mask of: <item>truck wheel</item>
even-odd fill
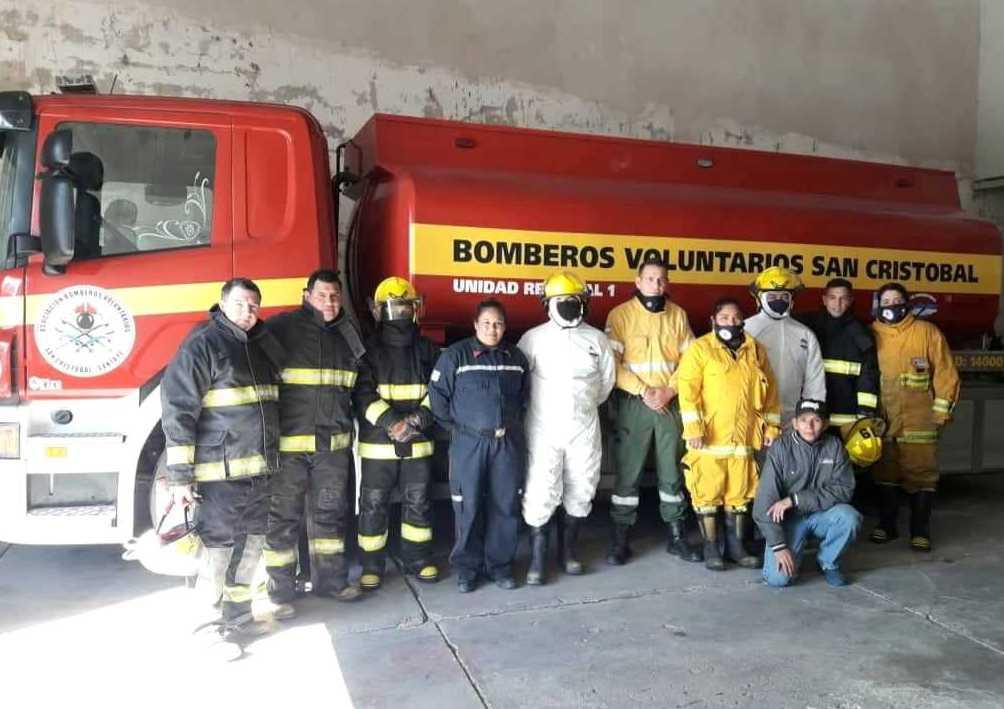
[[[150,481],[145,504],[150,521],[150,527],[155,526],[164,514],[170,501],[170,493],[167,482],[166,452],[161,452],[157,459]]]

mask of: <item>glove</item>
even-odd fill
[[[386,429],[389,439],[397,443],[407,443],[420,436],[421,432],[412,425],[409,420],[410,417],[406,417],[397,421]]]

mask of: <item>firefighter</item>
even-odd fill
[[[523,352],[505,341],[506,315],[503,305],[495,300],[485,300],[477,306],[474,322],[475,335],[453,345],[440,356],[432,373],[429,388],[432,409],[439,424],[452,433],[449,453],[450,487],[456,526],[455,544],[450,559],[461,593],[475,590],[479,575],[484,575],[505,590],[516,588],[512,567],[518,544],[520,496],[524,482],[526,445],[523,430],[523,418],[529,395],[529,367]]]
[[[900,283],[888,283],[877,292],[877,319],[872,326],[876,340],[881,381],[881,410],[887,422],[881,457],[872,470],[879,494],[880,520],[869,539],[876,543],[885,543],[897,538],[898,490],[900,486],[910,497],[910,547],[918,551],[931,551],[930,519],[933,497],[939,478],[936,462],[936,442],[941,429],[949,420],[959,396],[960,381],[946,338],[934,324],[919,319],[909,311],[909,294]]]
[[[639,482],[650,448],[654,447],[659,490],[661,516],[668,526],[667,552],[689,561],[703,561],[701,553],[687,544],[685,529],[686,504],[679,464],[682,428],[676,396],[676,370],[680,357],[694,339],[686,313],[666,297],[667,269],[660,259],[641,264],[635,281],[636,291],[630,300],[614,308],[607,317],[606,330],[617,365],[615,394],[616,418],[615,455],[617,470],[611,502],[612,536],[607,562],[617,565],[624,564],[631,554],[627,533],[636,521],[639,501]]]
[[[746,551],[744,544],[751,536],[750,503],[754,496],[758,478],[754,451],[771,445],[780,430],[780,407],[770,363],[763,345],[745,334],[742,314],[737,300],[725,297],[715,304],[711,318],[712,332],[697,339],[681,357],[677,380],[684,437],[688,449],[683,459],[686,482],[703,536],[705,566],[712,570],[724,570],[724,564],[718,545],[721,535],[719,513],[724,506],[725,548],[731,560],[746,568],[758,568],[759,560]]]
[[[238,651],[246,641],[268,629],[251,618],[252,582],[261,565],[268,513],[269,475],[278,469],[279,408],[278,399],[279,370],[283,357],[281,346],[258,319],[261,297],[258,287],[248,279],[236,278],[223,285],[220,303],[212,307],[208,321],[195,327],[170,362],[161,381],[163,428],[166,440],[167,477],[175,504],[188,505],[199,498],[198,529],[208,554],[199,580],[213,589],[216,600],[221,600],[222,618],[213,623],[223,641]]]
[[[304,523],[305,499],[309,497],[310,509],[306,520],[311,570],[314,576],[313,593],[349,602],[360,597],[359,587],[348,584],[345,548],[346,527],[350,516],[349,477],[354,471],[351,450],[354,427],[351,396],[358,374],[359,360],[364,352],[361,339],[341,307],[342,287],[336,272],[319,269],[308,278],[301,308],[272,317],[267,324],[286,351],[280,390],[280,472],[273,478],[265,557],[273,616],[279,619],[293,617],[299,532]]]
[[[358,541],[362,557],[361,588],[375,591],[381,584],[385,572],[390,496],[395,489],[399,490],[401,499],[400,549],[405,571],[423,582],[437,582],[440,573],[431,560],[432,538],[430,488],[434,447],[431,430],[434,421],[426,388],[438,354],[432,342],[419,334],[418,322],[421,300],[411,283],[401,277],[388,277],[379,284],[373,297],[373,312],[377,327],[376,332],[367,342],[355,394],[355,403],[359,418],[359,455],[361,459],[361,482],[359,500]]]
[[[817,338],[809,328],[791,317],[796,292],[804,287],[800,278],[787,268],[776,266],[765,269],[756,278],[749,288],[760,311],[745,322],[745,332],[759,341],[766,351],[776,382],[784,425],[788,426],[794,418],[795,407],[800,398],[826,401],[826,383],[824,366]]]
[[[850,282],[841,278],[834,278],[826,284],[822,298],[823,308],[805,317],[803,321],[817,337],[823,359],[830,426],[847,431],[857,419],[874,417],[878,406],[879,377],[874,338],[869,328],[853,315],[853,288]]]
[[[606,334],[585,323],[589,294],[586,284],[572,272],[558,271],[543,283],[543,301],[549,320],[525,333],[517,345],[527,358],[532,378],[530,400],[525,427],[528,445],[527,479],[522,509],[531,534],[531,561],[527,576],[527,584],[543,584],[549,522],[558,505],[563,505],[565,513],[564,530],[559,534],[564,572],[575,575],[584,573],[576,548],[581,523],[589,514],[600,475],[601,451],[601,432],[597,409],[608,397],[615,383],[616,365]]]

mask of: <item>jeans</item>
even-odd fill
[[[822,570],[837,568],[840,557],[856,537],[862,522],[862,517],[851,505],[840,503],[827,510],[805,514],[793,513],[782,522],[786,543],[795,558],[795,576],[801,564],[803,550],[808,535],[812,534],[820,539],[819,549],[817,559]],[[763,577],[768,586],[781,587],[789,585],[793,579],[779,570],[774,553],[768,545],[764,556]]]

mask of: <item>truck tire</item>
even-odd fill
[[[159,454],[152,476],[150,476],[150,485],[145,502],[146,513],[150,520],[150,527],[154,526],[162,518],[170,499],[170,494],[167,483],[166,451]]]

